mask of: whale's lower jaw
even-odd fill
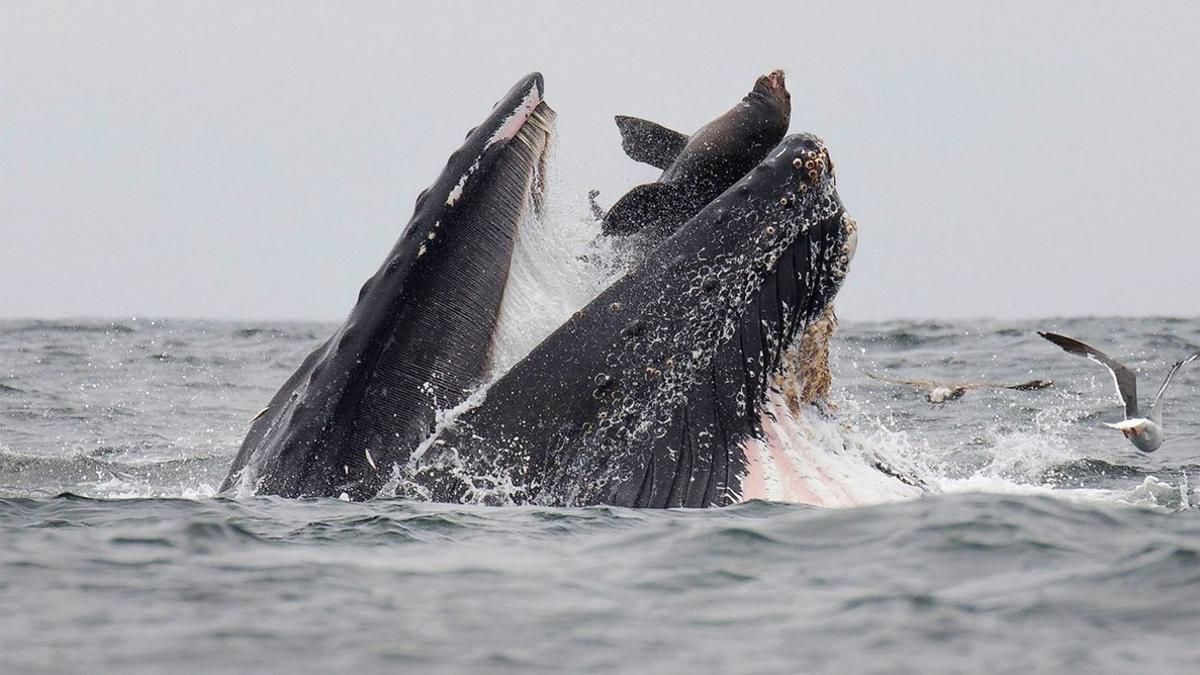
[[[435,427],[438,411],[460,404],[486,377],[518,229],[539,209],[555,115],[542,98],[543,78],[534,72],[517,83],[452,156],[434,184],[418,197],[412,218],[376,273],[364,283],[347,318],[329,339],[315,349],[281,387],[266,408],[254,419],[221,489],[234,495],[267,494],[288,497],[340,497],[357,500],[374,498],[391,476],[393,465],[402,464]]]

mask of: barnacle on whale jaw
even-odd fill
[[[797,157],[793,159],[793,167],[803,172],[798,190],[803,191],[823,180],[826,175],[833,176],[834,172],[833,163],[823,140],[818,137],[813,136],[805,142],[805,147]]]

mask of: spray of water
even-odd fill
[[[520,227],[493,346],[491,374],[493,379],[509,369],[543,339],[610,284],[622,271],[613,261],[611,242],[599,236],[599,224],[592,215],[586,201],[587,190],[559,172],[552,171],[545,178],[544,202],[540,213],[531,213]],[[552,151],[549,165],[554,166],[556,151]]]
[[[1106,472],[1119,472],[1123,469],[1088,456],[1072,444],[1092,416],[1087,400],[1065,390],[1051,396],[1047,405],[1028,416],[1030,424],[1013,425],[1012,419],[1027,419],[1015,406],[1000,406],[982,433],[974,431],[971,438],[946,438],[941,428],[924,433],[909,420],[896,419],[893,411],[872,401],[861,401],[842,387],[834,395],[846,442],[859,447],[921,483],[926,494],[982,492],[1000,494],[1049,496],[1080,502],[1129,505],[1168,511],[1187,509],[1200,502],[1200,491],[1190,485],[1186,472],[1175,475],[1146,475],[1135,486],[1092,487],[1104,480]],[[954,420],[954,409],[943,411],[947,420]]]

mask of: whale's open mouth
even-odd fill
[[[638,507],[719,506],[742,500],[754,491],[753,443],[769,442],[780,409],[794,415],[813,376],[794,372],[810,362],[811,329],[827,310],[846,273],[855,232],[837,193],[832,161],[821,139],[804,133],[783,138],[755,167],[656,245],[646,259],[568,320],[469,404],[463,403],[487,373],[519,225],[538,204],[554,116],[542,97],[542,78],[535,74],[518,83],[454,154],[435,183],[419,197],[413,219],[378,272],[364,284],[352,313],[334,335],[310,355],[253,424],[225,486],[249,483],[263,494],[373,498],[386,483],[401,493],[439,501],[489,501],[498,485],[506,502],[576,505],[615,504]],[[460,406],[450,424],[435,429],[436,412]],[[765,76],[766,86],[782,86],[782,72]]]

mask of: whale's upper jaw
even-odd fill
[[[685,298],[690,307],[681,310],[687,329],[699,327],[687,341],[692,351],[668,356],[672,366],[670,378],[663,370],[662,404],[680,406],[664,437],[687,432],[690,452],[698,454],[683,471],[666,478],[661,472],[682,449],[654,444],[656,454],[644,481],[612,492],[603,500],[642,506],[720,505],[737,500],[745,467],[742,441],[761,434],[762,410],[781,373],[791,370],[804,329],[824,311],[840,286],[847,265],[846,244],[852,230],[836,191],[832,161],[822,139],[807,133],[786,137],[761,164],[681,228],[652,255],[670,259],[685,251],[699,249],[695,294]],[[653,408],[654,395],[631,397],[630,405]],[[709,288],[706,280],[716,278],[715,287]],[[658,424],[653,411],[649,423]],[[661,311],[671,311],[669,301]],[[705,476],[704,464],[712,467]]]

